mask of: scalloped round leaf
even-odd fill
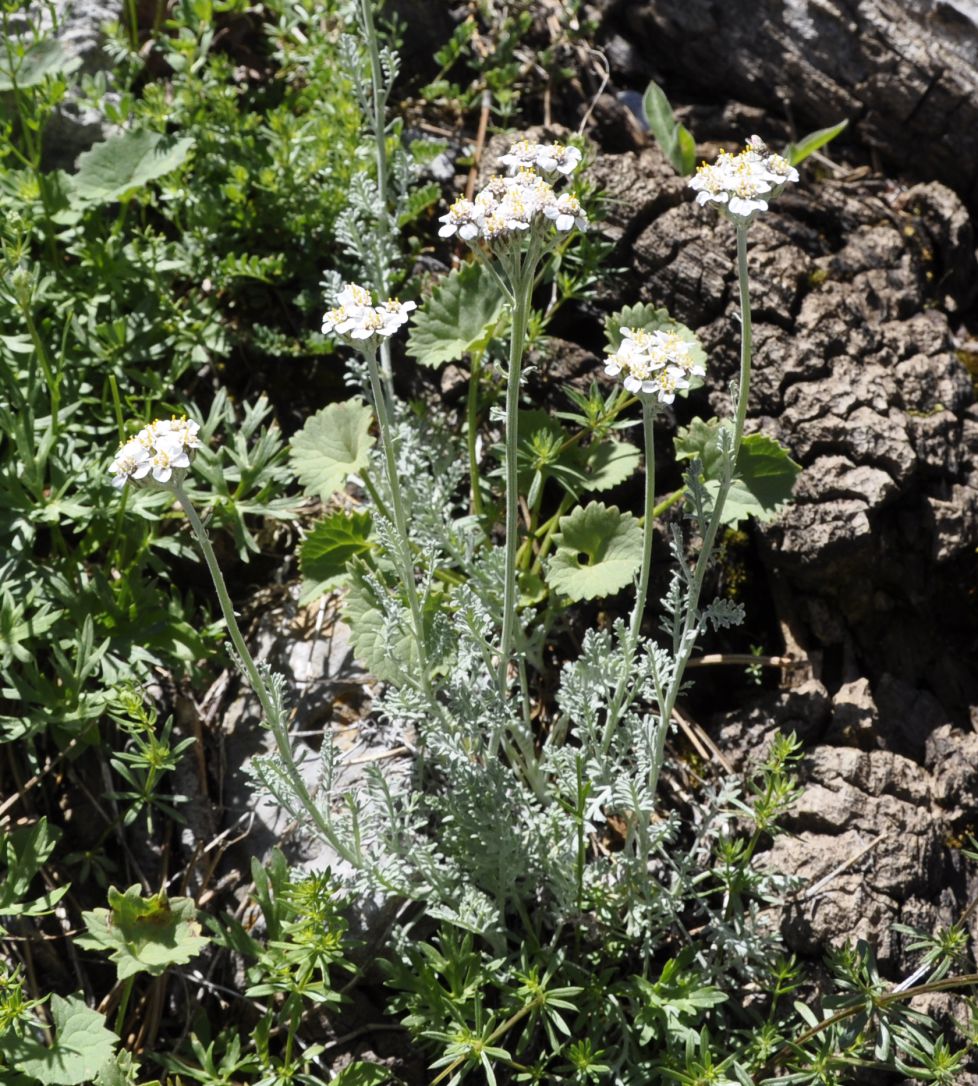
[[[629,583],[641,565],[643,546],[642,530],[637,520],[629,513],[623,513],[615,506],[607,506],[600,502],[591,502],[585,507],[578,507],[559,521],[560,531],[553,536],[558,548],[546,568],[546,580],[551,588],[574,601],[607,596],[619,591]]]
[[[630,442],[609,440],[590,445],[586,451],[583,467],[586,481],[583,485],[584,490],[600,492],[611,489],[628,479],[637,469],[641,460],[640,450]]]
[[[380,597],[380,584],[369,576],[369,570],[362,561],[354,559],[350,569],[350,583],[344,599],[343,618],[349,624],[356,657],[378,680],[403,684],[406,676],[417,675],[420,668],[420,657],[406,608],[400,607],[404,622],[390,621],[391,601]],[[445,613],[438,611],[444,605],[438,592],[431,592],[424,598],[422,614],[426,652],[434,673],[441,669],[445,646],[442,625]]]
[[[727,525],[735,524],[752,516],[762,522],[772,520],[790,499],[798,475],[802,469],[776,440],[761,434],[751,434],[743,438],[737,459],[736,474],[724,504],[722,522]],[[719,489],[719,481],[711,480],[706,483],[706,490],[714,499]]]
[[[82,65],[81,56],[70,54],[63,42],[50,38],[25,49],[12,79],[9,70],[0,75],[0,93],[15,91],[22,91],[41,84],[48,76],[72,74]]]
[[[20,1035],[9,1031],[4,1038],[4,1059],[7,1064],[45,1086],[74,1086],[91,1081],[113,1054],[120,1039],[105,1026],[104,1016],[88,1007],[83,999],[74,995],[65,998],[53,993],[49,1006],[54,1028],[54,1037],[50,1045],[43,1044],[30,1034]]]
[[[474,350],[484,348],[492,337],[503,310],[504,296],[490,274],[480,264],[470,263],[450,273],[434,291],[422,308],[415,314],[407,344],[407,353],[421,364],[432,368],[447,362],[457,361]]]
[[[301,572],[305,582],[301,599],[303,606],[342,581],[346,575],[348,563],[354,558],[370,551],[372,547],[369,539],[372,527],[372,518],[369,512],[353,512],[335,511],[315,525],[302,542],[299,554]]]
[[[621,342],[621,327],[649,329],[660,326],[660,322],[670,320],[668,312],[665,308],[658,308],[646,303],[638,303],[631,306],[626,306],[609,316],[605,323],[605,337],[609,351],[616,351]]]
[[[194,144],[191,137],[177,137],[137,127],[99,143],[78,157],[76,173],[71,176],[71,203],[87,205],[113,202],[128,192],[161,177],[182,165]]]
[[[292,466],[306,494],[320,497],[324,502],[345,485],[348,476],[368,466],[370,450],[375,442],[369,431],[373,418],[373,409],[358,397],[347,401],[330,404],[308,419],[302,429],[292,439],[290,453]]]
[[[715,417],[705,421],[698,417],[694,417],[688,426],[679,428],[674,438],[676,460],[699,460],[702,466],[703,478],[707,480],[717,478],[722,462],[717,440],[721,421]]]
[[[196,908],[191,898],[170,898],[162,891],[147,898],[142,898],[140,885],[134,885],[121,894],[114,886],[108,889],[109,909],[96,909],[82,914],[89,933],[77,938],[78,945],[90,949],[108,951],[110,959],[115,962],[119,981],[142,972],[158,977],[169,965],[186,963],[199,954],[209,941],[196,919]]]

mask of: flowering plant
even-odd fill
[[[199,424],[186,418],[174,418],[167,420],[155,420],[121,445],[109,469],[113,477],[113,485],[120,490],[127,482],[138,483],[151,480],[161,484],[180,481],[190,466],[194,454],[200,447]]]

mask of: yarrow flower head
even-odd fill
[[[677,333],[660,329],[652,331],[622,327],[620,331],[622,339],[617,349],[606,359],[605,374],[620,378],[627,391],[654,396],[660,404],[673,404],[676,393],[690,387],[692,378],[705,376],[705,367],[695,354],[692,344]]]
[[[722,152],[713,164],[703,163],[688,183],[697,192],[696,201],[699,205],[713,204],[736,223],[748,223],[757,212],[767,210],[770,200],[781,194],[787,182],[798,182],[799,172],[783,157],[770,151],[759,137],[753,135],[739,154]]]
[[[555,142],[543,145],[523,139],[513,144],[508,153],[500,157],[500,163],[508,167],[512,174],[524,168],[533,168],[545,174],[558,173],[568,176],[575,171],[582,159],[582,153],[578,148]]]
[[[457,199],[440,219],[439,236],[446,238],[456,235],[468,242],[484,241],[493,246],[502,247],[514,239],[552,226],[560,233],[566,233],[575,228],[583,230],[588,226],[587,216],[576,197],[566,192],[558,195],[542,173],[571,174],[581,160],[580,150],[559,144],[541,145],[521,139],[499,161],[510,168],[510,177],[494,176],[473,200]]]
[[[138,484],[153,482],[166,485],[180,482],[188,469],[195,453],[202,446],[199,437],[199,424],[186,418],[174,418],[167,420],[155,420],[121,445],[109,468],[114,486],[120,489],[127,483]]]
[[[327,311],[324,317],[322,328],[324,334],[337,336],[352,342],[360,342],[389,337],[407,322],[409,313],[417,307],[414,301],[402,302],[390,298],[379,305],[373,305],[371,293],[358,284],[345,284],[337,296],[337,306]]]

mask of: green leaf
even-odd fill
[[[364,575],[367,571],[361,562],[355,562],[351,571],[351,583],[346,595],[343,616],[350,626],[352,640],[357,658],[380,682],[402,682],[406,676],[418,674],[420,659],[407,608],[401,607],[401,620],[395,624],[388,620],[387,613],[391,601],[379,597],[380,586],[371,578]],[[431,594],[426,600],[426,608],[422,618],[427,633],[435,609],[437,597]]]
[[[796,478],[802,469],[776,440],[761,434],[753,434],[743,437],[737,461],[736,474],[724,504],[722,523],[729,525],[736,524],[752,516],[762,522],[772,520],[790,499]],[[715,497],[719,487],[719,481],[707,481],[706,491]]]
[[[125,1050],[120,1050],[112,1055],[100,1069],[94,1080],[95,1086],[135,1086],[140,1076],[140,1064],[131,1053]],[[144,1081],[139,1086],[161,1086],[157,1080]]]
[[[65,999],[54,993],[51,998],[50,1007],[55,1034],[51,1046],[46,1046],[29,1036],[6,1035],[4,1039],[4,1057],[15,1069],[33,1077],[45,1086],[76,1086],[92,1079],[112,1056],[118,1043],[117,1036],[105,1027],[103,1016],[88,1007],[81,998],[74,996]]]
[[[71,178],[71,202],[73,206],[99,204],[115,201],[131,190],[140,188],[176,169],[184,163],[195,141],[189,137],[177,138],[146,129],[136,128],[97,144],[78,158],[78,171]]]
[[[722,522],[730,526],[752,516],[761,521],[771,520],[790,499],[796,478],[802,469],[776,440],[760,433],[743,437],[737,460],[735,477],[724,504]],[[718,436],[721,426],[729,429],[730,423],[712,419],[708,423],[695,417],[688,427],[679,429],[674,440],[677,460],[699,459],[702,465],[702,475],[707,493],[714,499],[719,491],[722,468],[722,458],[718,446]]]
[[[441,186],[435,182],[431,182],[410,192],[407,198],[406,205],[398,217],[398,226],[402,228],[417,220],[425,211],[439,200],[441,196]]]
[[[703,478],[707,480],[719,478],[722,465],[722,460],[718,445],[718,435],[721,421],[715,417],[705,421],[696,416],[687,427],[680,427],[674,438],[676,460],[697,460],[701,461]],[[721,424],[730,429],[729,421]]]
[[[55,905],[69,890],[69,886],[56,887],[33,900],[28,900],[30,884],[54,850],[60,831],[50,826],[43,816],[32,826],[19,827],[8,834],[0,833],[0,917],[39,916],[51,911]],[[0,935],[5,931],[0,923]]]
[[[558,533],[553,537],[558,549],[547,566],[546,579],[551,588],[575,601],[611,595],[629,583],[641,564],[643,545],[643,534],[637,520],[629,513],[623,513],[615,506],[608,507],[600,502],[591,502],[587,507],[579,507],[560,519]]]
[[[630,442],[610,440],[591,445],[587,448],[583,466],[586,480],[582,485],[584,490],[600,492],[613,488],[628,479],[638,468],[641,458],[640,450]]]
[[[662,88],[651,80],[643,97],[643,110],[650,129],[670,163],[679,174],[686,176],[692,173],[695,167],[696,153],[695,141],[691,133],[676,120],[673,110]]]
[[[848,120],[846,119],[832,126],[811,132],[796,143],[789,143],[785,148],[783,156],[792,166],[796,166],[816,151],[834,139],[848,127]]]
[[[369,540],[372,524],[370,512],[352,513],[337,511],[316,524],[303,541],[300,550],[300,569],[306,584],[303,589],[301,602],[305,604],[341,582],[346,575],[348,562],[353,558],[367,553],[372,549]]]
[[[62,43],[54,39],[47,39],[31,47],[22,58],[19,65],[14,68],[12,77],[10,68],[6,67],[0,72],[0,92],[7,92],[16,89],[26,89],[38,85],[51,75],[68,74],[78,69],[82,62],[80,57],[70,55],[65,49]]]
[[[402,1081],[392,1074],[389,1068],[377,1064],[364,1061],[356,1061],[343,1068],[331,1081],[331,1086],[385,1086],[383,1085]]]
[[[114,886],[108,889],[109,909],[99,909],[82,913],[89,933],[76,939],[77,944],[88,949],[107,951],[116,964],[119,981],[142,972],[155,976],[162,974],[169,965],[187,963],[198,954],[208,942],[195,918],[196,908],[191,898],[170,898],[162,891],[147,898],[140,897],[140,886],[134,885],[122,894]]]
[[[369,452],[375,441],[369,433],[374,411],[362,400],[355,398],[344,402],[330,404],[308,419],[302,429],[292,439],[290,453],[292,466],[306,494],[319,496],[324,502],[344,486],[349,475],[360,471],[369,465]]]
[[[473,351],[483,349],[492,337],[503,310],[504,295],[489,273],[479,264],[471,263],[451,273],[435,290],[413,321],[407,345],[408,354],[426,367],[435,367],[443,363],[459,360]]]

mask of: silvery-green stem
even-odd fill
[[[709,564],[721,522],[724,505],[735,475],[736,461],[743,437],[748,402],[752,354],[752,335],[747,258],[747,224],[737,223],[737,261],[741,322],[741,351],[738,398],[734,419],[734,432],[731,450],[725,458],[723,475],[703,542],[690,582],[682,630],[675,645],[675,672],[660,710],[655,749],[649,773],[649,787],[654,792],[657,787],[663,761],[666,738],[685,670],[695,645],[700,618],[699,600],[707,568]]]
[[[623,700],[632,671],[648,595],[654,534],[655,502],[655,472],[654,429],[655,403],[651,396],[641,396],[643,415],[643,430],[645,457],[645,475],[642,561],[634,606],[629,626],[628,639],[622,661],[622,670],[613,696],[609,706],[601,743],[601,751],[606,754],[620,718]]]
[[[532,267],[527,267],[526,272],[514,282],[514,293],[506,400],[505,461],[506,514],[505,527],[505,560],[503,618],[497,679],[500,695],[505,699],[508,688],[508,673],[516,624],[517,593],[516,560],[518,537],[518,462],[517,458],[519,398],[522,360],[529,313]],[[498,739],[493,745],[498,749]]]
[[[373,114],[372,122],[374,134],[378,200],[382,216],[388,216],[388,163],[386,141],[386,115],[387,95],[380,58],[379,42],[373,18],[373,0],[361,0],[360,6],[363,35],[370,61]],[[377,248],[373,286],[380,299],[387,298],[389,290],[388,267],[383,263],[382,254],[385,250],[382,245]],[[383,379],[389,395],[393,396],[393,382],[389,340],[383,340],[380,350]],[[382,221],[379,227],[386,231],[388,222]]]
[[[192,527],[212,579],[231,641],[247,677],[256,695],[293,789],[321,835],[341,857],[356,867],[362,867],[362,860],[338,838],[309,793],[296,764],[286,725],[247,646],[239,627],[223,575],[206,531],[191,501],[179,484],[173,484],[172,488]]]
[[[422,613],[417,591],[413,558],[411,554],[405,509],[397,470],[392,423],[377,361],[377,351],[372,347],[366,347],[363,352],[367,360],[374,406],[377,413],[381,445],[384,453],[388,486],[391,496],[394,524],[400,550],[401,572],[410,607],[421,672],[421,685],[431,703],[435,703],[431,687]]]

